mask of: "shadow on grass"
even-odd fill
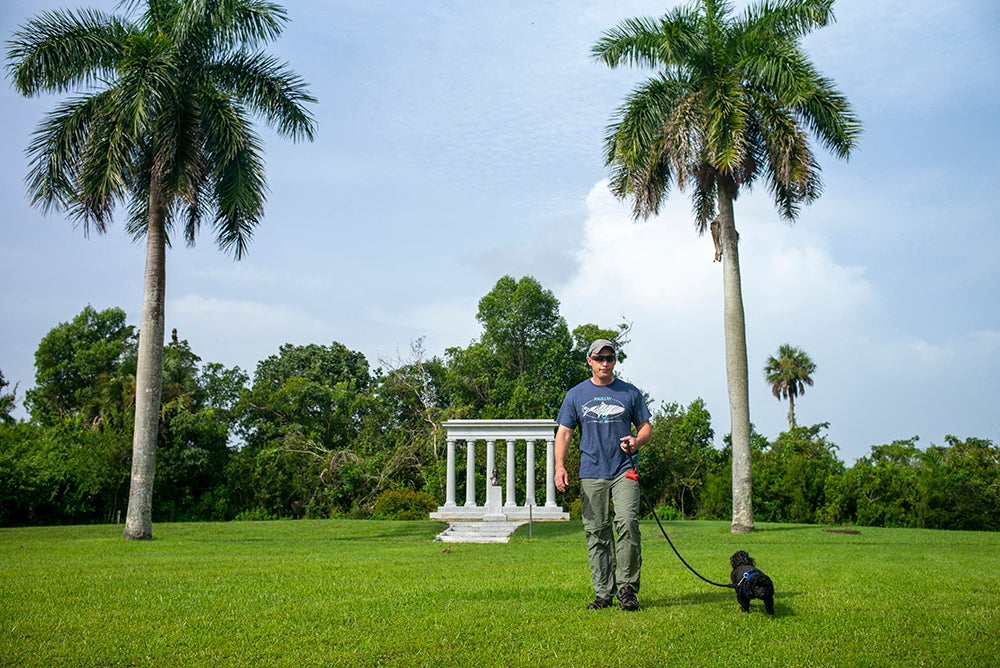
[[[674,596],[666,595],[640,596],[641,608],[661,608],[685,606],[714,606],[731,604],[733,611],[740,613],[740,609],[732,590],[718,588],[714,591],[697,592]],[[794,608],[783,600],[800,596],[801,592],[781,592],[775,598],[775,617],[790,617],[795,616]],[[759,613],[766,615],[762,602],[756,600],[751,602],[750,614]]]
[[[532,539],[544,538],[583,537],[583,530],[582,525],[579,520],[571,521],[547,522],[535,522],[530,526],[527,524],[521,526],[512,534],[511,538],[528,540],[530,532]]]
[[[718,590],[684,594],[678,596],[667,593],[651,596],[647,595],[640,598],[642,607],[649,608],[695,605],[717,605],[729,600],[732,595],[728,591]]]

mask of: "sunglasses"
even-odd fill
[[[615,355],[595,355],[590,358],[598,363],[607,362],[612,362],[616,361]]]

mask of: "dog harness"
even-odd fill
[[[749,585],[752,578],[756,575],[761,574],[760,570],[756,568],[751,568],[743,573],[743,576],[737,586],[742,594],[746,595],[746,590]]]

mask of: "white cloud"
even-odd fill
[[[712,278],[719,266],[711,262],[713,247],[709,238],[700,238],[694,230],[688,214],[678,212],[673,200],[659,217],[642,222],[633,222],[628,207],[615,199],[608,189],[608,181],[600,181],[589,193],[587,199],[588,214],[580,253],[578,274],[566,290],[567,299],[592,304],[596,313],[612,308],[653,309],[663,311],[702,302],[713,292],[718,281]]]
[[[629,205],[615,200],[605,180],[596,184],[587,197],[588,210],[577,275],[558,294],[571,326],[589,322],[611,327],[623,317],[633,323],[628,358],[620,372],[652,395],[655,401],[676,401],[686,404],[699,396],[704,399],[712,415],[718,443],[730,429],[722,328],[722,284],[720,264],[713,262],[714,250],[709,235],[699,237],[694,229],[685,193],[673,193],[658,216],[645,222],[632,222]],[[759,431],[772,437],[785,428],[785,409],[774,401],[760,374],[765,360],[783,342],[803,347],[815,358],[820,369],[817,381],[832,388],[857,382],[849,360],[856,354],[864,321],[876,310],[877,298],[863,267],[842,265],[827,249],[825,237],[805,226],[792,227],[757,213],[764,208],[742,197],[736,208],[741,234],[741,264],[747,325],[752,417]],[[825,404],[815,421],[831,420],[832,406]]]
[[[952,336],[937,344],[922,338],[907,338],[888,343],[879,350],[885,372],[911,379],[951,375],[957,372],[969,374],[997,365],[1000,360],[1000,332],[993,330],[979,330]]]
[[[205,361],[220,362],[228,366],[239,366],[251,375],[258,362],[277,353],[280,346],[286,343],[301,345],[313,343],[326,344],[336,339],[336,333],[331,325],[303,310],[279,304],[269,304],[248,300],[226,300],[194,294],[188,294],[175,299],[168,296],[166,311],[166,326],[168,331],[176,326],[180,338],[188,340],[196,353]]]
[[[191,279],[232,286],[272,286],[295,289],[317,290],[325,286],[325,281],[315,275],[306,275],[262,269],[258,266],[245,262],[238,263],[229,261],[225,264],[217,263],[213,266],[207,263],[191,269],[189,274]],[[230,260],[223,256],[222,260]]]
[[[454,301],[437,300],[415,305],[409,308],[390,311],[381,308],[368,311],[368,319],[376,325],[376,331],[366,344],[372,351],[369,361],[374,365],[379,358],[395,359],[398,353],[407,360],[409,345],[418,339],[423,339],[423,346],[429,356],[442,356],[447,347],[464,347],[481,334],[481,327],[476,318],[478,300],[458,299]]]

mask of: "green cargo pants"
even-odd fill
[[[612,480],[588,478],[580,480],[583,525],[585,531],[594,591],[596,595],[609,600],[615,596],[618,587],[628,583],[637,594],[639,590],[641,559],[641,540],[638,518],[640,503],[639,483],[622,474]],[[613,520],[609,506],[612,500],[614,504],[614,515]],[[617,534],[617,545],[612,530],[612,520]]]

